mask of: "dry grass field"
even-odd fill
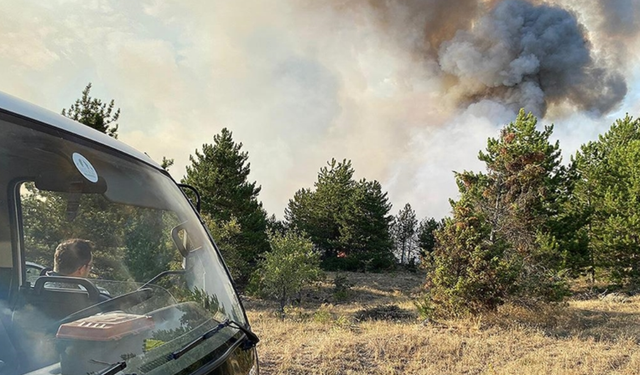
[[[258,348],[262,374],[640,374],[640,296],[628,297],[616,294],[582,295],[561,306],[528,309],[511,306],[502,307],[497,313],[476,318],[445,321],[421,321],[412,300],[419,295],[424,275],[407,273],[373,274],[341,273],[352,285],[349,292],[336,295],[333,291],[335,274],[330,274],[325,282],[303,293],[299,305],[288,309],[284,320],[276,312],[277,304],[250,298],[245,304],[253,328],[261,338]]]

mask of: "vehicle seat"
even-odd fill
[[[100,293],[96,287],[87,279],[61,276],[40,276],[36,281],[33,287],[24,294],[25,302],[30,305],[50,319],[57,321],[73,313],[109,298]]]
[[[109,298],[101,294],[96,287],[87,279],[59,276],[40,276],[35,282],[33,287],[27,286],[20,289],[19,299],[11,315],[11,325],[14,341],[14,347],[24,366],[21,370],[29,371],[52,364],[59,360],[59,355],[55,336],[58,328],[57,322],[66,316]]]

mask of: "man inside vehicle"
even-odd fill
[[[91,241],[80,239],[69,239],[59,244],[56,249],[54,257],[54,268],[53,272],[48,272],[47,276],[63,276],[87,278],[92,270],[92,257],[93,245]]]
[[[94,247],[93,243],[89,240],[79,239],[69,239],[59,244],[56,249],[54,256],[54,270],[46,272],[46,276],[59,276],[87,278],[92,270],[93,259],[92,254]],[[69,288],[86,290],[83,286],[75,283],[57,282],[49,283],[52,287],[59,288]],[[104,288],[96,286],[101,295],[100,299],[104,300],[111,297],[110,293]]]

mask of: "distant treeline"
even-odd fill
[[[561,163],[560,145],[550,141],[554,126],[538,127],[535,116],[521,111],[513,122],[504,127],[497,138],[490,138],[478,157],[487,166],[484,172],[456,172],[454,176],[459,189],[459,199],[451,202],[453,215],[440,221],[427,217],[419,223],[409,203],[392,217],[389,199],[378,181],[353,180],[354,170],[350,161],[333,159],[320,169],[315,186],[298,190],[290,200],[282,222],[268,216],[258,203],[253,206],[264,220],[264,229],[279,232],[294,230],[307,235],[321,254],[325,270],[391,270],[399,263],[409,267],[421,266],[428,269],[429,295],[426,302],[436,310],[457,314],[492,309],[509,300],[524,301],[560,301],[567,293],[567,279],[581,276],[607,281],[622,286],[635,286],[640,279],[640,217],[638,208],[640,193],[640,122],[628,116],[615,122],[610,129],[597,140],[583,145],[567,163]],[[234,149],[245,158],[226,130],[228,144],[215,143],[202,149]],[[221,181],[210,186],[194,183],[192,166],[185,180],[201,188],[206,194],[225,184]],[[260,256],[262,249],[245,258],[249,263]],[[228,217],[219,217],[218,222],[228,221]],[[263,227],[256,227],[255,239]],[[215,196],[223,195],[219,189]]]
[[[454,176],[459,190],[459,199],[451,201],[452,215],[440,221],[428,217],[419,222],[409,203],[393,216],[387,194],[378,181],[355,180],[351,161],[331,159],[319,172],[313,187],[303,187],[289,200],[283,221],[268,215],[258,198],[261,187],[247,180],[250,172],[249,156],[226,127],[192,156],[183,182],[196,187],[202,195],[202,212],[237,281],[247,282],[271,248],[269,233],[282,236],[292,231],[309,239],[327,270],[383,271],[402,266],[427,268],[429,293],[423,305],[425,310],[458,314],[493,309],[508,301],[532,302],[561,300],[567,293],[567,279],[578,277],[601,280],[631,288],[640,282],[640,126],[640,122],[628,116],[615,122],[598,140],[582,145],[567,163],[561,163],[561,145],[550,141],[554,126],[538,127],[535,116],[520,111],[515,121],[503,127],[498,137],[488,139],[487,148],[477,156],[487,166],[484,172],[457,171]],[[107,105],[89,96],[89,84],[80,100],[64,114],[116,137],[119,110],[113,112],[113,101]],[[163,166],[169,167],[173,160],[163,158]]]

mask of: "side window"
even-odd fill
[[[178,226],[178,219],[175,214],[161,210],[115,203],[98,193],[87,193],[61,192],[38,189],[34,183],[28,182],[21,185],[20,193],[25,261],[33,266],[31,270],[27,265],[27,279],[41,275],[37,269],[54,268],[54,256],[56,248],[61,242],[71,239],[81,239],[90,241],[93,245],[89,278],[122,281],[145,281],[170,268],[169,263],[181,262],[182,258],[172,240],[172,228]]]
[[[23,254],[25,262],[27,281],[34,282],[45,267],[50,270],[53,266],[53,257],[55,248],[63,236],[60,226],[62,223],[58,214],[64,209],[60,195],[56,193],[39,191],[32,182],[23,183],[20,189],[20,198],[22,211],[23,241],[24,245]]]
[[[32,262],[27,262],[26,265],[26,281],[33,285],[38,277],[49,268]]]

